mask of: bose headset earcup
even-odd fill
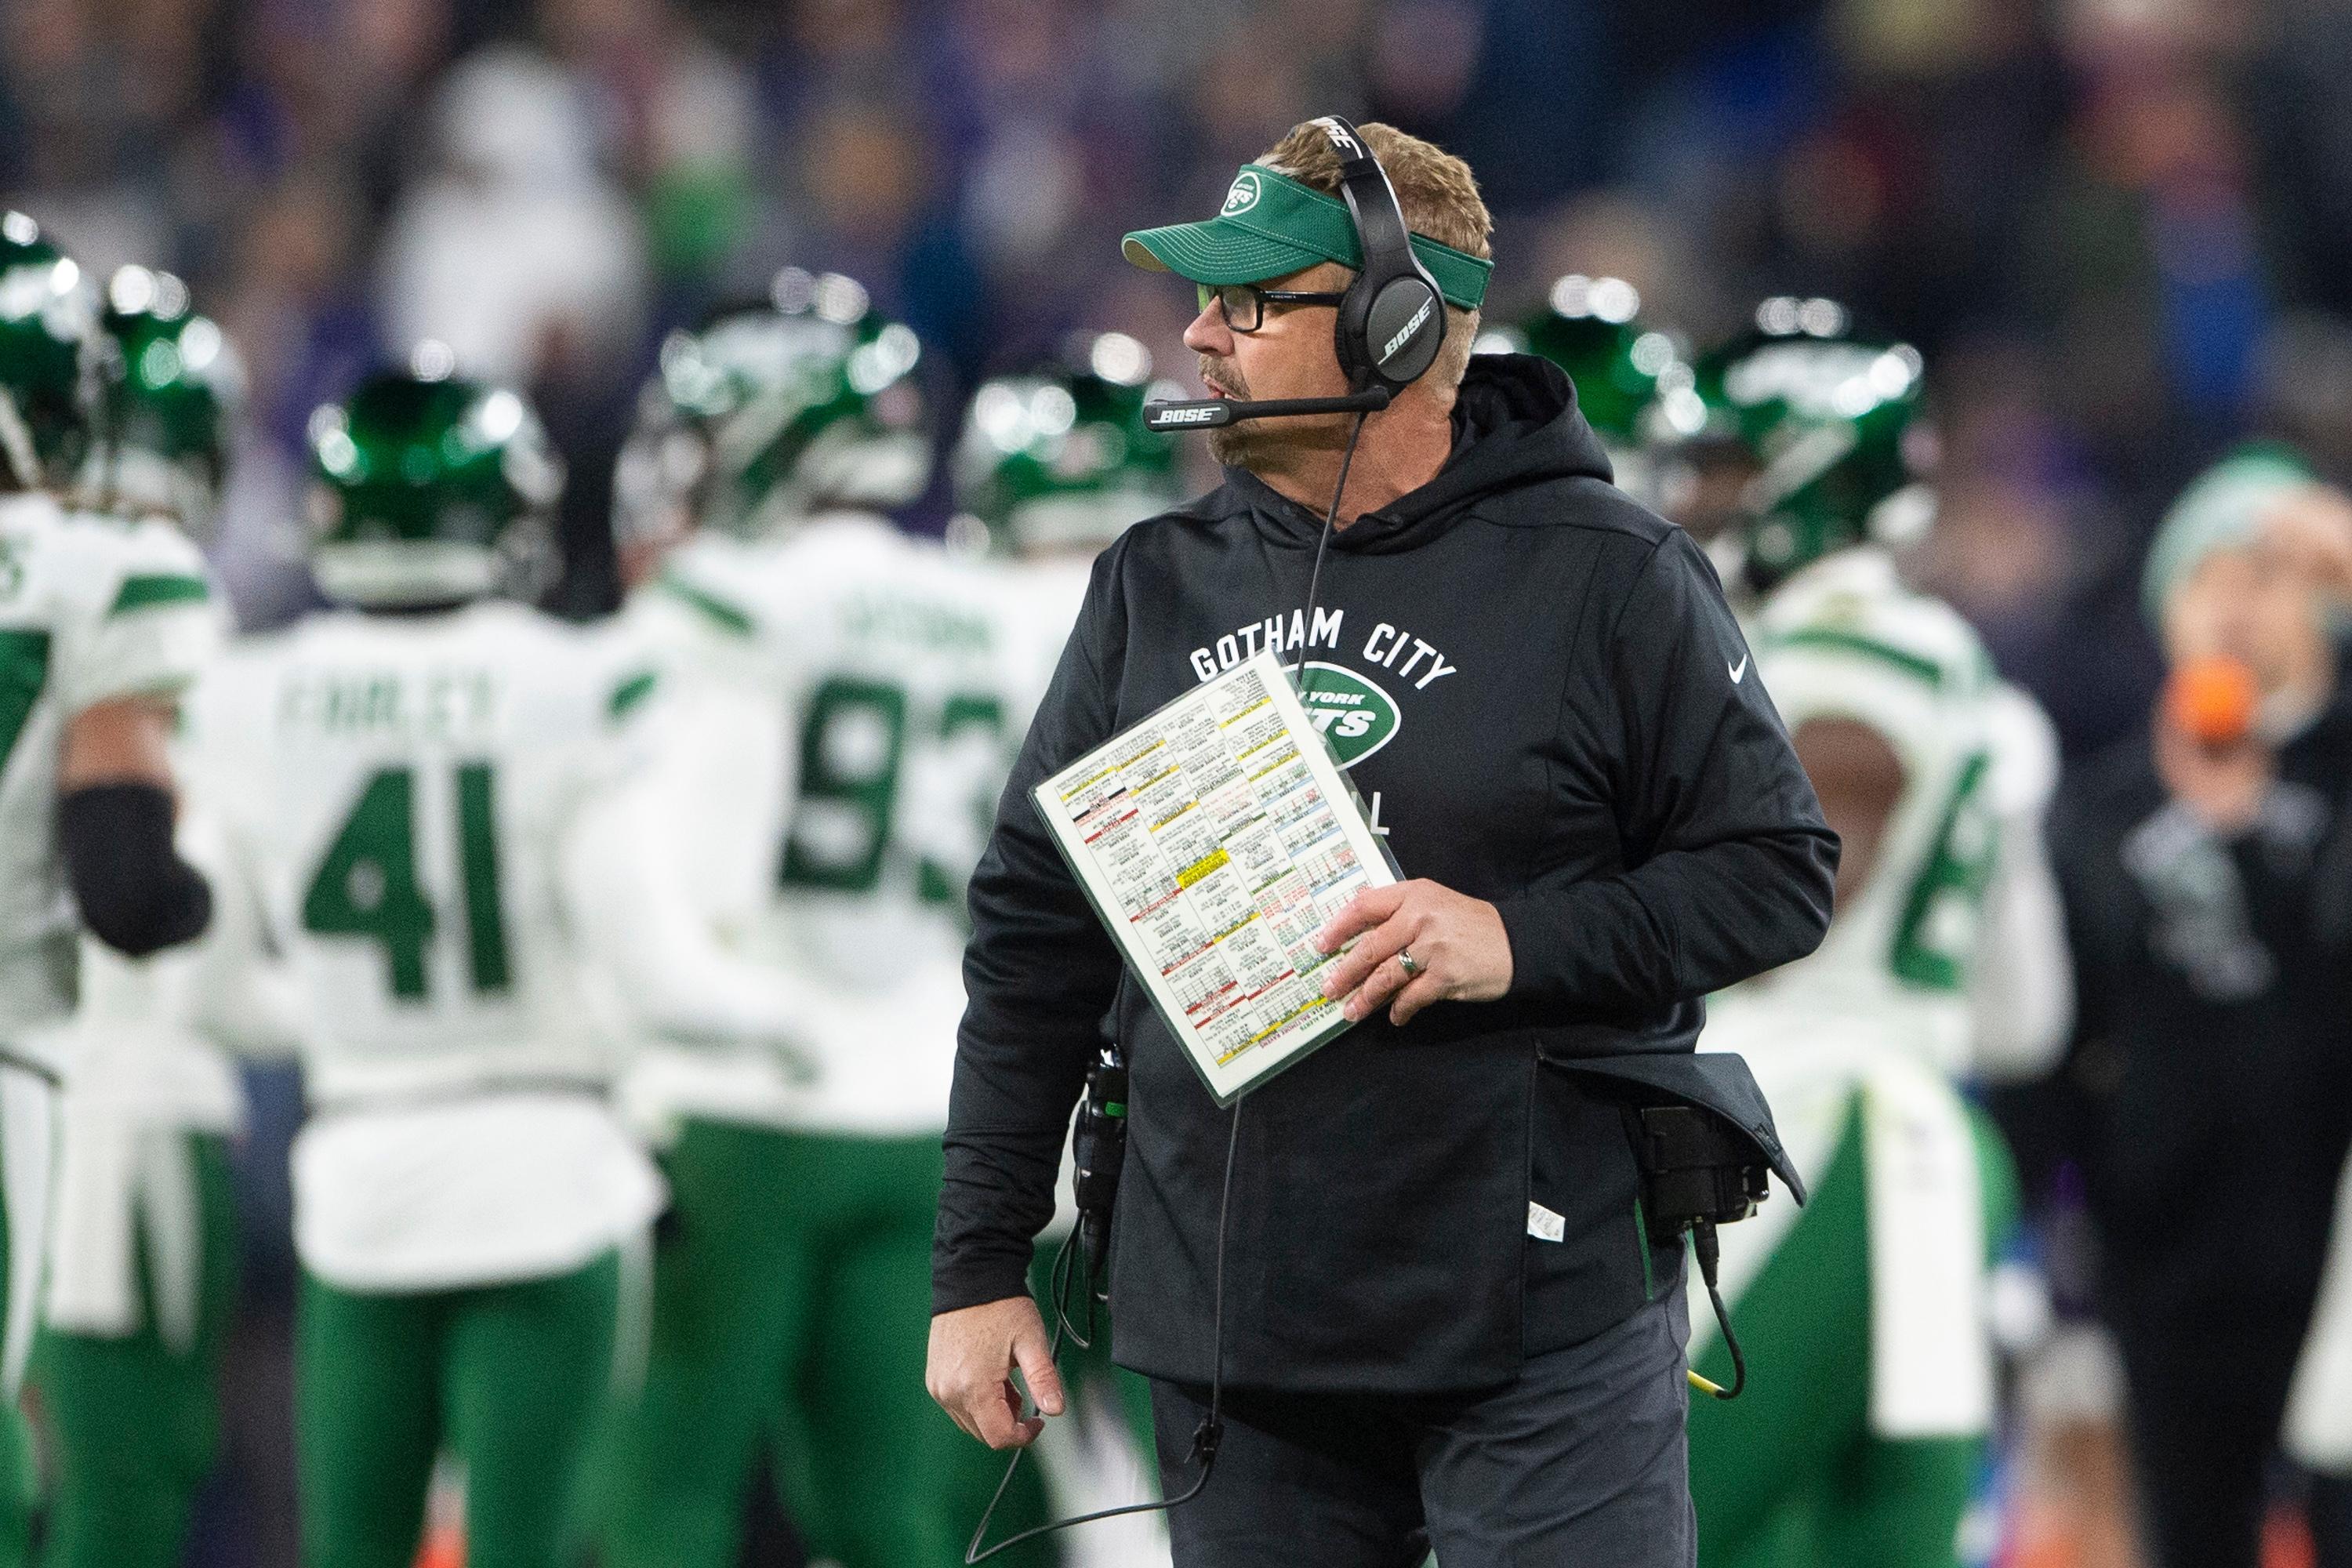
[[[1447,321],[1440,289],[1412,247],[1410,232],[1387,174],[1350,122],[1335,115],[1318,120],[1341,160],[1340,188],[1359,238],[1363,265],[1339,308],[1335,331],[1336,355],[1352,387],[1402,389],[1430,369],[1443,342]]]
[[[1400,385],[1409,384],[1429,370],[1444,340],[1444,321],[1437,291],[1420,278],[1391,279],[1371,300],[1367,321],[1367,338],[1376,373],[1381,380]]]

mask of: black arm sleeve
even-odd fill
[[[1591,679],[1572,682],[1563,723],[1589,727],[1592,742],[1608,756],[1627,869],[1616,874],[1535,889],[1498,904],[1513,952],[1511,994],[1599,1012],[1645,1014],[1709,993],[1810,953],[1828,929],[1838,847],[1704,554],[1677,529],[1655,548],[1622,608]]]
[[[936,1313],[1024,1294],[1033,1238],[1052,1217],[1063,1140],[1118,983],[1121,962],[1029,798],[1033,786],[1110,735],[1111,703],[1089,639],[1103,637],[1096,606],[1106,597],[1106,574],[1098,567],[1093,592],[1034,721],[1001,802],[991,842],[969,885],[971,935],[963,963],[968,1005],[959,1033],[933,1259],[933,1307]]]
[[[105,943],[136,959],[194,939],[206,930],[212,912],[210,889],[203,875],[178,857],[173,841],[174,809],[172,795],[155,784],[119,782],[79,788],[61,796],[57,810],[58,833],[71,888],[85,927]]]

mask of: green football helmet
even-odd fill
[[[1687,374],[1687,347],[1676,334],[1640,320],[1639,290],[1622,279],[1570,274],[1554,281],[1546,308],[1516,324],[1480,333],[1479,350],[1529,353],[1548,360],[1568,374],[1575,386],[1581,413],[1612,450],[1634,448],[1640,438],[1641,418],[1664,378],[1671,385],[1678,366]]]
[[[456,377],[444,345],[420,344],[411,370],[376,374],[341,403],[322,405],[308,426],[315,479],[311,493],[310,563],[320,590],[332,600],[373,607],[410,607],[463,601],[496,593],[528,600],[545,589],[556,564],[551,516],[562,489],[562,469],[536,413],[519,393]]]
[[[957,502],[985,529],[988,545],[1023,555],[1054,550],[1099,551],[1135,522],[1166,510],[1184,498],[1177,445],[1170,436],[1145,428],[1142,411],[1148,401],[1184,395],[1173,383],[1152,383],[1150,354],[1141,342],[1121,332],[1077,334],[1060,357],[1026,374],[991,379],[973,395],[953,460]]]
[[[1646,418],[1662,465],[1733,454],[1748,467],[1736,503],[1743,573],[1759,593],[1834,551],[1868,541],[1901,546],[1922,537],[1932,517],[1932,498],[1914,469],[1910,439],[1921,405],[1924,362],[1911,345],[1856,333],[1848,312],[1831,300],[1769,298],[1757,309],[1754,328],[1698,359],[1691,384],[1662,389]]]
[[[88,423],[94,394],[91,337],[97,313],[95,289],[80,267],[44,238],[35,220],[17,211],[0,212],[0,458],[5,458],[5,478],[15,489],[63,490],[71,484],[88,447]]]
[[[875,311],[864,287],[847,277],[787,268],[778,274],[764,302],[722,310],[697,331],[673,332],[661,349],[658,370],[641,393],[636,426],[621,454],[614,479],[614,532],[623,548],[664,542],[697,526],[754,538],[778,533],[830,507],[886,510],[916,500],[929,483],[933,448],[926,403],[915,376],[921,348],[912,330]]]
[[[216,322],[193,311],[186,286],[173,275],[134,266],[120,268],[109,282],[97,335],[99,394],[79,492],[83,503],[119,515],[164,515],[200,539],[209,534],[228,466],[231,443],[244,407],[246,382],[241,360]]]

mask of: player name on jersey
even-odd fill
[[[376,733],[420,738],[453,738],[490,733],[497,721],[501,689],[496,673],[485,668],[458,666],[422,670],[295,668],[287,674],[280,689],[277,718],[287,727],[305,727],[330,733]]]

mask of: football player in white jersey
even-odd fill
[[[379,374],[313,416],[312,574],[337,608],[233,650],[191,701],[190,790],[221,826],[236,878],[254,889],[297,983],[310,1118],[292,1152],[297,1256],[296,1443],[306,1562],[404,1568],[415,1552],[430,1468],[446,1447],[465,1468],[468,1559],[478,1565],[551,1565],[592,1421],[633,1338],[619,1322],[627,1259],[662,1201],[661,1180],[606,1098],[617,1045],[634,1026],[717,1041],[782,1040],[793,1009],[773,979],[726,963],[683,915],[650,851],[635,781],[651,672],[617,660],[610,645],[518,604],[551,555],[545,524],[562,479],[535,415],[518,394],[451,376],[446,350],[422,345],[410,373]]]
[[[2042,834],[2060,770],[2056,731],[2034,698],[1995,676],[1991,692],[1986,798],[1995,828],[1995,847],[1982,898],[1980,952],[1969,982],[1974,1023],[1969,1040],[1970,1074],[1993,1081],[2023,1081],[2054,1066],[2072,1026],[2074,1001],[2062,912]],[[1749,567],[1751,550],[1780,547],[1780,531],[1759,542],[1753,537],[1757,484],[1774,484],[1755,449],[1698,388],[1696,368],[1681,360],[1664,360],[1640,422],[1644,447],[1642,472],[1653,493],[1643,497],[1701,540],[1724,577],[1727,595],[1745,626],[1759,610],[1759,583],[1782,574],[1767,563]],[[1869,505],[1862,524],[1867,539],[1902,568],[1932,527],[1936,502],[1930,485],[1909,475],[1907,463],[1892,489]],[[1780,297],[1759,308],[1790,333],[1842,319],[1843,308],[1829,300]],[[1638,368],[1629,363],[1582,363],[1538,346],[1576,377],[1596,370],[1622,384]],[[1799,465],[1822,457],[1844,437],[1833,433],[1797,457]]]
[[[23,1559],[31,1471],[16,1396],[29,1355],[48,1205],[52,1089],[63,1069],[75,992],[79,928],[121,952],[140,957],[195,937],[211,918],[210,888],[173,848],[174,784],[167,748],[177,695],[198,673],[217,641],[206,580],[194,547],[169,527],[89,516],[60,505],[86,448],[94,375],[96,292],[76,264],[46,242],[28,217],[0,214],[0,1178],[5,1199],[5,1326],[0,1344],[0,1564]]]
[[[2030,1072],[2062,1043],[2066,1019],[2042,976],[1987,1030],[1983,997],[2017,998],[2021,975],[1977,984],[1987,950],[1986,889],[2009,847],[2001,821],[2022,838],[2005,874],[2047,893],[2038,820],[2050,781],[2020,768],[2034,752],[1977,636],[1951,608],[1905,585],[1889,547],[1922,506],[1905,447],[1920,401],[1921,359],[1909,346],[1858,336],[1831,301],[1780,300],[1759,307],[1755,330],[1699,360],[1686,400],[1660,409],[1695,437],[1746,458],[1741,566],[1757,598],[1748,619],[1753,664],[1727,665],[1726,681],[1763,680],[1843,843],[1834,924],[1815,954],[1713,999],[1705,1048],[1741,1051],[1753,1067],[1812,1194],[1801,1213],[1784,1202],[1723,1233],[1723,1278],[1735,1327],[1760,1376],[1737,1403],[1694,1401],[1689,1429],[1703,1557],[1727,1564],[1950,1564],[1992,1414],[1993,1375],[1984,1305],[1990,1252],[2011,1220],[2013,1180],[1997,1137],[1953,1087],[1985,1066],[1981,1051]],[[2063,965],[2050,901],[2014,962]],[[1702,1308],[1693,1361],[1720,1384],[1733,1369]]]
[[[929,1262],[955,1030],[962,1007],[963,889],[1023,727],[1043,691],[1084,589],[1082,570],[1040,578],[903,535],[878,513],[924,488],[929,449],[913,333],[875,313],[853,279],[786,270],[765,303],[729,311],[668,344],[617,484],[624,543],[683,537],[630,603],[632,628],[663,651],[668,765],[702,785],[680,821],[681,854],[713,896],[712,922],[809,998],[800,1035],[817,1062],[812,1085],[783,1085],[761,1068],[656,1053],[633,1078],[632,1103],[667,1131],[666,1159],[679,1218],[657,1252],[654,1346],[643,1398],[625,1411],[598,1467],[597,1544],[606,1564],[700,1568],[734,1562],[744,1490],[761,1441],[773,1441],[786,1504],[816,1556],[856,1567],[957,1561],[998,1479],[995,1464],[940,1425],[922,1387],[929,1320]],[[1001,1516],[1013,1529],[1043,1517],[1034,1472],[1019,1477]]]
[[[86,936],[81,946],[79,1006],[68,1041],[42,1325],[32,1367],[53,1460],[40,1562],[69,1568],[164,1568],[178,1562],[189,1504],[210,1468],[216,1443],[216,1376],[237,1286],[228,1141],[242,1122],[242,1091],[227,1058],[202,1033],[205,1022],[234,1009],[240,1034],[258,1035],[245,984],[255,972],[236,939],[253,931],[248,910],[215,881],[215,921],[201,940],[136,960]],[[129,267],[109,280],[99,324],[99,394],[76,499],[128,528],[165,524],[200,540],[209,530],[243,394],[242,368],[218,325],[193,310],[186,288],[171,275]],[[216,879],[205,827],[183,804],[176,836],[184,854]]]

